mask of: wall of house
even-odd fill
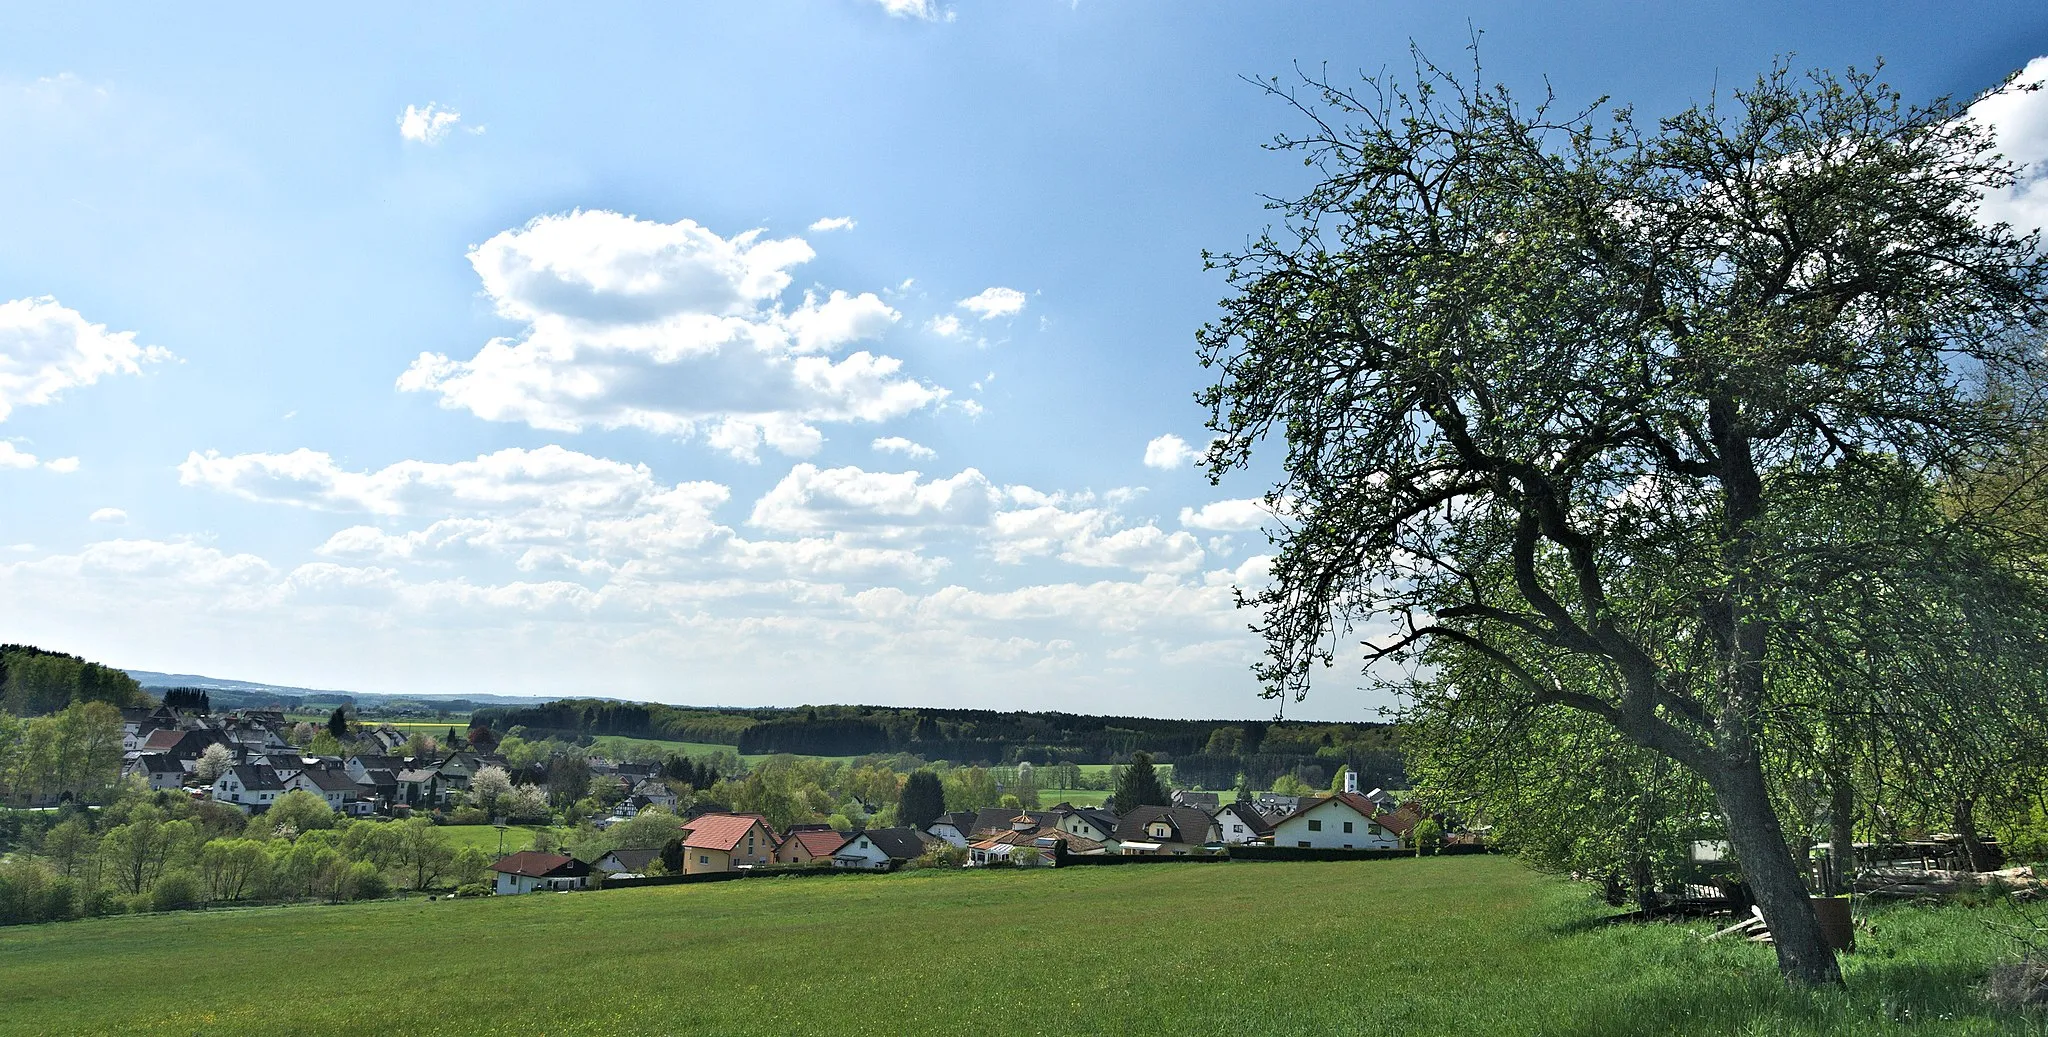
[[[851,868],[886,868],[890,862],[888,856],[863,836],[853,840],[835,852],[834,863],[836,867]],[[847,858],[859,858],[861,863],[852,863]]]
[[[1280,847],[1305,847],[1323,849],[1376,849],[1399,848],[1399,838],[1381,828],[1376,836],[1372,831],[1376,826],[1339,802],[1326,802],[1303,814],[1288,818],[1275,827],[1273,845]],[[1310,821],[1320,821],[1320,830],[1311,830]],[[1346,823],[1353,825],[1353,831],[1347,833],[1343,830]]]
[[[968,846],[968,841],[965,837],[966,833],[959,832],[957,828],[950,824],[935,824],[927,829],[927,833],[939,839],[956,848],[964,848]]]
[[[731,871],[733,867],[732,855],[726,851],[711,849],[687,847],[686,852],[684,874]]]
[[[1242,845],[1257,838],[1257,833],[1234,813],[1224,813],[1215,816],[1214,820],[1221,833],[1221,841],[1228,845]]]

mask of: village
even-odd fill
[[[490,866],[496,895],[584,889],[625,880],[639,885],[662,879],[808,868],[890,871],[917,863],[966,867],[1061,865],[1071,858],[1216,856],[1235,848],[1282,847],[1320,851],[1401,850],[1425,815],[1383,789],[1360,790],[1356,774],[1345,772],[1341,789],[1322,795],[1261,794],[1246,802],[1211,791],[1171,788],[1168,802],[1118,812],[1110,806],[991,807],[945,811],[926,824],[840,830],[822,822],[775,825],[762,813],[734,811],[699,802],[685,806],[656,763],[613,760],[594,755],[582,759],[594,780],[613,780],[625,794],[591,825],[601,831],[652,810],[677,816],[675,835],[661,846],[615,847],[587,860],[552,850],[524,849],[502,855]],[[292,792],[315,797],[340,816],[374,821],[436,816],[477,803],[471,784],[489,771],[502,783],[511,766],[504,756],[472,748],[403,754],[421,744],[389,724],[363,724],[355,744],[382,750],[321,756],[293,743],[294,726],[280,710],[237,710],[215,717],[159,705],[122,711],[123,777],[148,789],[228,806],[247,815],[262,815]]]

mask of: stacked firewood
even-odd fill
[[[1972,890],[1995,887],[2017,890],[2041,890],[2044,884],[2031,867],[2022,866],[1995,871],[1981,872],[1874,867],[1857,872],[1854,883],[1856,892],[1868,895],[1905,898],[1952,895]]]

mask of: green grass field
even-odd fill
[[[102,1033],[147,1032],[275,1035],[356,1032],[419,1034],[896,1034],[907,1033],[1110,1034],[1807,1035],[2040,1033],[2040,1017],[1993,1014],[1975,987],[2005,945],[1984,924],[2005,909],[1896,909],[1877,913],[1861,953],[1848,957],[1849,989],[1808,995],[1785,990],[1763,945],[1699,941],[1699,926],[1596,926],[1586,890],[1491,857],[1339,863],[1244,863],[820,877],[454,901],[250,909],[106,919],[0,930],[0,1033]],[[167,973],[164,954],[206,947],[205,961]]]
[[[496,827],[491,825],[444,825],[436,830],[448,839],[452,848],[459,850],[465,847],[474,846],[496,855],[500,844],[499,833]],[[530,848],[534,840],[536,826],[507,826],[503,839],[504,853],[511,853]]]

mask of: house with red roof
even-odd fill
[[[779,843],[769,825],[759,815],[708,813],[686,821],[681,834],[685,851],[684,874],[729,871],[771,863]]]
[[[780,864],[807,866],[814,865],[831,866],[834,855],[848,840],[848,835],[826,827],[793,830],[786,835],[774,854],[775,861]]]

